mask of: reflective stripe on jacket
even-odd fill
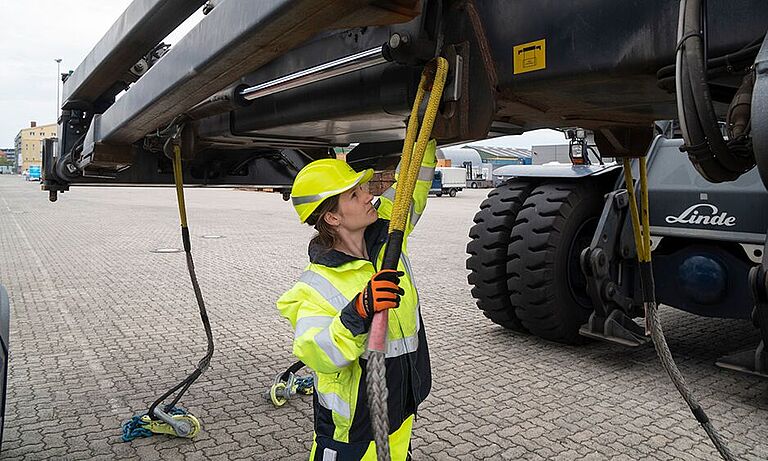
[[[377,205],[379,219],[365,230],[365,242],[371,260],[358,259],[335,250],[310,246],[310,263],[296,284],[279,298],[277,304],[280,314],[290,321],[294,329],[293,354],[315,372],[316,379],[314,399],[315,433],[346,444],[373,440],[366,396],[366,349],[368,325],[355,311],[354,298],[381,267],[392,206],[393,187],[381,196]],[[431,373],[425,333],[422,322],[418,295],[406,249],[407,238],[424,210],[436,162],[433,148],[427,151],[416,188],[403,242],[403,252],[397,269],[405,273],[399,284],[405,292],[397,309],[389,310],[386,361],[386,375],[389,392],[388,406],[391,431],[397,430],[429,393],[431,385]]]

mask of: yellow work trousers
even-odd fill
[[[347,444],[330,440],[326,437],[319,441],[317,436],[315,435],[309,459],[311,461],[376,461],[376,450],[374,442],[370,442],[366,447],[359,444]],[[398,429],[389,436],[389,442],[391,457],[391,461],[404,461],[407,459],[412,430],[413,417],[411,414],[402,424]]]

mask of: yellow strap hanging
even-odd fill
[[[414,190],[423,158],[438,111],[447,75],[448,63],[444,58],[439,57],[429,63],[423,72],[408,124],[401,161],[400,176],[398,180],[389,227],[389,238],[385,252],[383,269],[395,269],[399,260],[403,235],[409,214]],[[388,325],[388,312],[380,312],[374,315],[368,338],[369,358],[367,368],[367,392],[378,461],[390,461],[390,455],[388,439],[389,429],[387,398],[385,354]],[[430,93],[423,122],[419,129],[419,110],[428,90]]]
[[[625,181],[629,197],[630,215],[638,259],[641,262],[651,262],[651,253],[649,217],[648,211],[649,205],[648,198],[647,181],[646,162],[645,158],[640,158],[640,177],[641,199],[641,209],[639,212],[635,190],[634,179],[632,173],[631,159],[625,158],[623,161]]]
[[[413,193],[425,151],[431,136],[432,129],[436,119],[448,70],[448,63],[446,59],[439,57],[429,63],[422,75],[416,97],[413,104],[405,138],[401,162],[401,166],[391,218],[389,231],[404,230],[406,225]],[[430,93],[423,121],[419,129],[419,110],[428,90]]]
[[[187,220],[183,188],[183,176],[181,156],[181,147],[178,145],[174,145],[173,148],[174,154],[173,165],[174,177],[177,195],[177,201],[179,209],[181,228],[187,228]]]

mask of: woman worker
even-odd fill
[[[390,452],[393,461],[407,460],[413,421],[419,404],[428,396],[431,385],[431,369],[417,291],[406,251],[407,238],[424,210],[436,163],[435,142],[431,140],[425,152],[406,227],[398,270],[381,270],[396,185],[385,191],[375,205],[366,184],[374,173],[370,169],[357,173],[341,159],[320,159],[309,164],[297,174],[292,190],[292,200],[301,222],[314,226],[317,231],[308,248],[310,263],[295,285],[280,297],[277,303],[280,314],[290,321],[294,331],[293,354],[315,372],[314,413],[314,439],[310,461],[375,460],[376,456],[366,391],[367,336],[374,313],[387,310],[388,322],[386,361]]]

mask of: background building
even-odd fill
[[[14,148],[0,148],[0,153],[2,153],[2,156],[6,158],[7,160],[15,163],[16,156]]]
[[[533,155],[533,159],[532,163],[535,165],[541,165],[553,162],[567,164],[571,164],[569,149],[570,145],[566,144],[560,145],[546,145],[532,146]],[[594,144],[590,144],[590,148],[595,150],[589,154],[589,160],[593,163],[598,163],[598,160],[595,154],[600,152],[599,151]],[[603,158],[604,163],[609,163],[615,160],[612,158]],[[580,152],[579,146],[574,146],[575,152],[578,153]]]
[[[491,145],[488,141],[474,142],[470,144],[459,144],[439,147],[436,153],[438,167],[457,167],[466,169],[467,187],[493,187],[497,179],[493,175],[494,170],[499,167],[510,165],[542,165],[552,163],[572,164],[569,154],[569,144],[534,145],[529,149],[513,146],[518,140],[513,136],[492,139],[495,144]],[[392,183],[395,178],[380,176],[378,172],[371,182],[371,190],[382,191]],[[334,148],[337,158],[344,159],[353,146],[349,148]],[[597,163],[597,159],[590,153],[590,159],[593,163]],[[596,150],[594,143],[590,141],[590,148]],[[382,182],[381,188],[373,185],[378,182]],[[614,159],[603,159],[608,163]],[[578,145],[573,149],[579,149]]]
[[[461,146],[439,147],[436,152],[437,160],[437,166],[442,167],[466,167],[469,163],[474,170],[481,166],[482,160],[479,154],[474,150],[465,148]]]
[[[559,145],[544,145],[532,146],[533,156],[533,164],[541,165],[552,162],[570,164],[571,162],[569,154],[569,144],[561,144]]]
[[[12,173],[16,173],[16,154],[14,148],[0,148],[0,173],[5,174]]]
[[[466,168],[468,184],[474,182],[482,187],[489,187],[493,178],[492,173],[495,168],[511,164],[522,165],[531,163],[532,152],[527,149],[510,147],[471,144],[462,146],[454,146],[439,148],[437,152],[438,166],[461,167]]]
[[[472,149],[478,152],[483,162],[492,164],[494,168],[507,165],[526,165],[531,164],[532,154],[531,150],[522,148],[501,146],[494,146],[470,144],[465,147],[468,149]]]
[[[15,152],[18,166],[17,172],[21,173],[28,170],[30,165],[35,165],[42,166],[42,141],[47,138],[57,137],[57,124],[51,124],[37,126],[36,121],[32,121],[29,128],[25,128],[19,131],[15,139]]]

